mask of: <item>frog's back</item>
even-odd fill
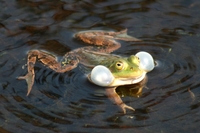
[[[92,66],[101,65],[108,66],[115,61],[121,57],[113,54],[109,54],[97,52],[85,50],[81,50],[83,51],[80,51],[77,53],[79,57],[78,57],[81,64],[87,65],[88,66]]]

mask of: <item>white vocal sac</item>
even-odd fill
[[[96,66],[92,69],[91,74],[91,81],[96,84],[100,86],[108,86],[113,82],[114,78],[112,74],[108,68],[104,66],[100,65]]]
[[[137,56],[139,58],[140,62],[140,68],[146,71],[147,72],[148,72],[154,69],[155,66],[153,57],[148,53],[143,51],[139,52],[134,56]]]

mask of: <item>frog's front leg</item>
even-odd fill
[[[31,50],[33,51],[29,51],[27,61],[28,72],[25,76],[21,76],[17,78],[20,79],[25,79],[28,85],[28,90],[27,95],[29,95],[31,90],[34,83],[35,74],[34,70],[34,66],[37,60],[41,62],[45,65],[49,67],[51,69],[57,72],[62,73],[66,72],[67,71],[71,70],[77,66],[78,62],[78,60],[72,59],[70,61],[70,59],[64,62],[66,64],[62,65],[62,61],[61,63],[57,61],[55,57],[45,52],[37,50]],[[64,55],[67,56],[67,55],[68,54]]]
[[[106,92],[109,98],[116,104],[121,108],[125,115],[126,113],[126,109],[131,109],[129,110],[135,111],[135,109],[127,105],[122,101],[120,97],[116,92],[116,87],[111,87],[113,88],[106,88]]]

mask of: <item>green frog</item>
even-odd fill
[[[59,62],[56,57],[52,55],[47,52],[38,50],[32,50],[28,52],[27,63],[28,73],[24,76],[17,77],[20,79],[25,79],[28,85],[27,97],[30,93],[34,82],[35,75],[34,68],[36,61],[40,61],[42,63],[46,66],[58,73],[63,73],[71,70],[77,67],[79,63],[89,68],[93,68],[98,65],[97,71],[102,67],[106,67],[112,75],[111,77],[112,79],[109,83],[103,84],[105,83],[94,83],[97,82],[93,78],[97,72],[94,72],[93,76],[92,73],[88,74],[88,79],[93,83],[106,88],[106,91],[109,98],[122,109],[123,112],[126,113],[126,109],[134,110],[135,109],[125,104],[115,90],[117,86],[137,83],[141,81],[145,78],[146,71],[139,67],[140,61],[138,57],[132,54],[130,57],[122,57],[112,54],[108,54],[110,53],[119,48],[120,48],[121,44],[115,40],[134,41],[140,41],[142,40],[127,35],[127,30],[128,29],[116,32],[110,31],[96,31],[92,30],[79,32],[74,35],[74,38],[79,40],[85,43],[89,44],[89,46],[82,47],[71,51],[65,54],[62,60]],[[104,72],[103,75],[104,77]]]

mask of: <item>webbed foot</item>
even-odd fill
[[[16,78],[20,80],[25,79],[28,85],[28,89],[27,96],[29,95],[31,90],[34,83],[35,74],[33,74],[30,72],[28,73],[24,76],[22,76]]]
[[[125,115],[126,113],[126,109],[131,109],[129,110],[135,111],[135,109],[130,106],[129,106],[124,103],[123,103],[119,105]]]
[[[123,34],[117,35],[115,38],[115,39],[127,41],[131,41],[138,42],[142,41],[142,40],[128,35],[125,33]]]
[[[126,29],[124,30],[123,30],[119,32],[117,32],[119,33],[115,35],[114,38],[119,40],[130,41],[134,41],[139,42],[137,41],[142,41],[142,40],[134,37],[127,34],[127,29]]]
[[[122,100],[118,94],[117,94],[115,89],[117,88],[115,87],[110,87],[112,88],[107,88],[106,91],[107,94],[110,99],[121,108],[124,114],[126,114],[126,109],[131,109],[129,110],[135,111],[135,109],[130,106],[126,105]]]

